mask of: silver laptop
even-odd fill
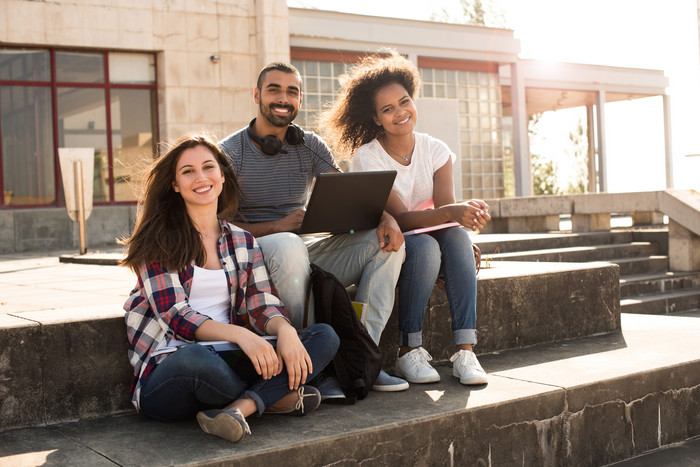
[[[376,228],[386,205],[396,174],[395,170],[387,171],[353,172],[344,173],[332,172],[320,174],[316,177],[306,209],[306,213],[298,234],[305,234],[328,233],[335,234],[356,232]]]

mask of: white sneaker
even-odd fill
[[[453,376],[460,378],[460,383],[466,385],[472,385],[487,384],[488,381],[487,376],[477,359],[476,355],[472,351],[466,350],[460,350],[451,357],[450,360],[453,364]]]
[[[440,381],[440,376],[436,370],[428,363],[432,358],[428,352],[424,348],[420,347],[406,353],[402,357],[397,357],[394,369],[397,374],[411,383],[428,383]]]

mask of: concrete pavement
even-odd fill
[[[487,387],[465,388],[452,378],[448,364],[437,365],[443,381],[433,385],[413,385],[406,393],[392,394],[371,393],[367,399],[354,406],[324,404],[318,412],[307,418],[282,420],[273,416],[250,420],[253,435],[236,445],[202,434],[193,421],[169,425],[137,417],[134,412],[67,423],[0,432],[0,465],[198,465],[286,462],[307,458],[310,466],[327,463],[336,449],[347,454],[347,465],[441,464],[470,465],[488,460],[494,465],[508,465],[517,459],[555,465],[567,464],[566,458],[590,460],[577,465],[598,465],[592,459],[604,459],[610,442],[625,443],[630,431],[610,435],[606,425],[632,426],[633,444],[651,449],[663,447],[665,437],[678,429],[671,424],[674,417],[684,413],[700,425],[697,404],[683,398],[688,392],[697,393],[699,385],[697,370],[685,375],[683,367],[697,369],[700,356],[696,338],[700,334],[700,312],[668,316],[622,315],[622,332],[486,355],[479,358],[491,377]],[[128,269],[111,266],[59,263],[58,255],[76,253],[65,251],[40,254],[15,254],[0,257],[0,325],[12,322],[13,313],[61,318],[63,310],[83,310],[86,315],[122,316],[121,307],[136,279]],[[634,458],[620,465],[695,465],[673,463],[698,453],[695,440],[651,453],[653,464],[636,464],[647,457]],[[627,421],[601,413],[603,409],[620,400],[628,409]],[[565,440],[557,436],[562,419],[568,423],[571,439]],[[585,457],[590,449],[602,452],[602,457]],[[681,380],[688,388],[678,392],[675,383]],[[651,416],[653,431],[642,422]],[[583,428],[592,423],[599,435]],[[119,252],[107,251],[97,256],[113,255]],[[662,401],[668,393],[675,402]]]

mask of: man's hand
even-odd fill
[[[397,251],[403,243],[404,239],[399,226],[395,219],[385,211],[383,213],[376,231],[379,245],[383,252]]]
[[[305,210],[301,209],[297,209],[285,217],[284,217],[276,221],[276,226],[277,232],[296,232],[300,228],[305,215]]]

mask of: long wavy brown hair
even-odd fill
[[[120,239],[119,243],[126,246],[126,256],[120,264],[130,268],[137,274],[142,264],[157,261],[164,267],[174,271],[182,269],[193,262],[201,266],[206,262],[206,256],[201,237],[187,213],[184,201],[181,195],[173,190],[172,182],[175,180],[177,164],[184,150],[204,145],[215,157],[226,181],[218,198],[217,213],[219,217],[231,219],[238,208],[239,190],[235,175],[228,159],[209,136],[200,134],[184,136],[177,140],[164,155],[156,159],[148,168],[144,176],[143,193],[139,201],[139,212],[133,233],[129,237]]]
[[[413,63],[395,51],[391,50],[386,53],[381,52],[365,57],[345,74],[339,77],[340,95],[331,107],[322,113],[319,123],[323,137],[333,148],[339,158],[351,158],[355,150],[383,133],[383,128],[375,123],[373,118],[376,114],[374,99],[378,90],[391,83],[399,83],[404,87],[413,100],[417,97],[420,86],[420,75]]]

